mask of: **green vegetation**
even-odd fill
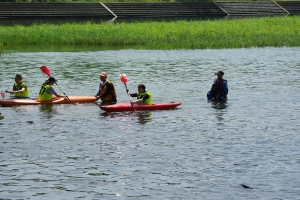
[[[300,46],[300,16],[294,16],[292,17],[283,17],[249,18],[230,20],[185,21],[167,22],[149,22],[121,23],[109,24],[105,23],[97,24],[90,23],[82,24],[69,24],[55,25],[47,24],[27,26],[0,26],[0,49],[2,49],[7,45],[36,45],[40,44],[47,45],[88,45],[109,46],[128,47],[138,49],[194,49],[217,48],[235,48],[258,47],[272,46],[276,47],[287,46]]]

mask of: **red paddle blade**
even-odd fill
[[[125,84],[126,84],[127,80],[126,74],[120,74],[119,76],[121,81]]]
[[[1,92],[2,99],[6,98],[5,97],[5,93],[3,92]]]
[[[40,69],[42,72],[44,74],[48,76],[51,76],[49,69],[45,66],[41,66]]]

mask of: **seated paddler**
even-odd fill
[[[52,95],[55,95],[57,97],[64,97],[66,96],[58,95],[56,92],[53,87],[53,86],[57,81],[54,77],[50,77],[49,79],[44,82],[40,89],[38,97],[38,101],[47,101],[52,99]]]
[[[127,88],[126,90],[128,94],[132,97],[137,97],[137,100],[132,102],[133,103],[147,105],[152,105],[152,94],[151,96],[150,92],[146,91],[146,89],[145,85],[141,84],[139,84],[137,89],[138,89],[137,93],[129,93],[129,91]]]
[[[14,94],[14,97],[17,98],[26,98],[30,97],[28,95],[28,88],[25,82],[22,81],[22,75],[20,74],[16,74],[15,78],[15,82],[13,86],[13,90],[5,90],[5,92],[12,94]]]

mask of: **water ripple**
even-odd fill
[[[110,113],[100,110],[98,104],[38,106],[0,107],[1,112],[5,117],[0,123],[0,191],[2,199],[115,199],[120,198],[147,199],[297,199],[300,195],[299,188],[299,157],[300,139],[298,134],[300,113],[299,88],[299,48],[251,48],[247,49],[150,51],[123,50],[68,52],[22,52],[14,51],[2,54],[0,58],[0,76],[2,91],[8,87],[12,88],[13,78],[16,73],[22,73],[30,88],[30,96],[37,96],[40,85],[46,78],[39,70],[40,65],[46,65],[66,93],[70,95],[94,95],[97,91],[99,80],[98,74],[102,71],[106,71],[116,87],[119,102],[125,102],[129,100],[123,83],[119,80],[119,73],[127,73],[129,90],[135,92],[139,83],[144,83],[153,96],[155,102],[181,101],[183,104],[177,109],[165,111]],[[214,72],[223,69],[229,85],[229,99],[225,102],[206,101],[206,95],[215,77]]]

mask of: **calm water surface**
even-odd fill
[[[79,51],[75,52],[29,52],[7,51],[0,56],[0,90],[12,89],[14,75],[18,72],[22,74],[30,89],[30,96],[36,97],[41,84],[46,78],[38,68],[45,64],[58,81],[59,86],[69,95],[94,95],[97,91],[100,72],[106,71],[116,87],[119,102],[125,102],[129,100],[123,83],[119,79],[119,73],[125,73],[129,79],[127,85],[131,92],[136,91],[138,84],[144,83],[153,96],[153,103],[179,101],[183,103],[178,109],[165,111],[113,113],[103,112],[96,103],[71,105],[0,107],[0,112],[6,117],[0,121],[0,199],[300,199],[300,140],[299,135],[300,119],[300,48],[253,48],[246,49],[150,51],[136,50]],[[218,70],[223,70],[229,86],[229,99],[225,103],[206,101],[206,95]],[[251,187],[245,189],[242,185]]]

